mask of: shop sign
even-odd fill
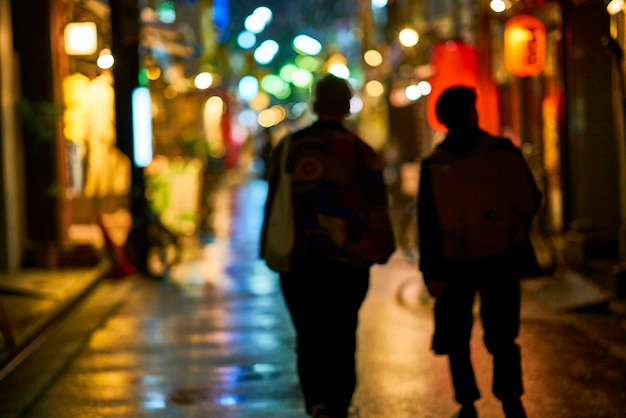
[[[545,66],[546,42],[546,32],[545,25],[538,19],[532,16],[523,14],[512,18],[506,23],[504,35],[504,54],[505,66],[512,75],[519,77],[526,77],[535,76],[541,73]]]

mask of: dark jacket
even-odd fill
[[[523,183],[529,188],[528,193],[535,202],[525,209],[525,213],[520,213],[521,222],[529,229],[533,218],[540,205],[541,194],[536,185],[519,149],[514,146],[507,138],[495,137],[476,127],[462,132],[451,132],[432,154],[422,161],[418,199],[418,224],[420,248],[420,268],[426,281],[433,279],[443,280],[448,272],[456,271],[461,265],[466,264],[468,260],[459,260],[444,256],[444,232],[441,225],[440,217],[441,209],[437,207],[433,186],[432,167],[436,163],[438,155],[442,151],[457,158],[467,158],[473,155],[481,137],[489,137],[489,151],[496,151],[504,156],[518,158],[523,161],[523,176],[527,176],[528,181]],[[516,259],[517,254],[504,253],[491,256],[493,262],[497,262],[498,258],[507,257],[506,263]],[[467,176],[471,179],[472,173],[468,171]]]
[[[286,169],[291,175],[291,184],[295,225],[295,242],[291,260],[294,267],[329,260],[362,267],[385,262],[395,249],[395,242],[388,213],[388,196],[382,173],[383,166],[372,148],[338,122],[318,121],[310,126],[292,134]],[[272,153],[268,167],[269,190],[261,241],[263,245],[267,221],[280,170],[279,161],[284,141],[281,141]]]

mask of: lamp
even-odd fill
[[[64,42],[65,50],[68,55],[84,56],[93,55],[97,50],[98,44],[97,27],[95,22],[71,22],[66,25],[64,31]]]
[[[610,15],[615,15],[619,13],[623,10],[624,6],[624,0],[608,0],[606,7],[607,11]]]
[[[508,20],[505,25],[504,38],[504,56],[505,66],[510,73],[518,77],[526,77],[538,75],[543,71],[545,65],[546,43],[546,31],[545,26],[542,21],[530,15],[521,14]]]

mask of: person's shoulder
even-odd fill
[[[292,131],[286,136],[291,136],[292,138],[296,138],[304,136],[309,136],[313,133],[315,132],[314,126],[310,125]]]
[[[363,152],[372,155],[377,155],[373,147],[364,140],[357,135],[353,133],[348,133],[350,134],[355,142],[357,147]]]
[[[376,170],[383,170],[383,165],[379,156],[371,145],[357,135],[351,132],[348,133],[353,139],[355,141],[355,145],[358,151],[357,154],[357,158],[361,158],[369,168]]]
[[[489,149],[494,151],[513,152],[520,152],[520,149],[514,145],[514,144],[509,138],[501,136],[494,136],[496,135],[486,134],[490,141]]]

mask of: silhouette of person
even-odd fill
[[[418,226],[420,246],[420,268],[429,291],[436,299],[434,309],[435,328],[432,343],[434,353],[447,355],[456,399],[461,406],[455,417],[477,417],[474,402],[480,398],[470,357],[470,341],[473,324],[473,309],[476,293],[480,293],[480,311],[486,347],[493,356],[493,393],[502,403],[506,417],[526,417],[521,400],[523,388],[520,349],[516,342],[520,324],[520,276],[527,262],[536,262],[533,254],[525,254],[530,247],[528,235],[532,220],[540,205],[541,197],[522,154],[507,138],[495,137],[479,128],[475,90],[464,86],[455,86],[444,91],[436,104],[436,116],[449,129],[445,139],[422,163],[418,199]]]
[[[358,312],[368,290],[371,264],[386,262],[395,249],[395,242],[388,213],[388,196],[382,173],[382,164],[372,148],[344,126],[345,118],[349,115],[352,92],[346,80],[328,74],[316,84],[313,108],[319,119],[310,125],[291,134],[286,170],[290,173],[295,227],[295,243],[291,255],[291,272],[280,274],[281,287],[296,333],[297,369],[308,415],[319,418],[333,418],[346,417],[357,382],[355,359]],[[271,155],[268,167],[269,189],[261,242],[262,253],[272,199],[280,172],[280,158],[285,141],[281,140]]]

